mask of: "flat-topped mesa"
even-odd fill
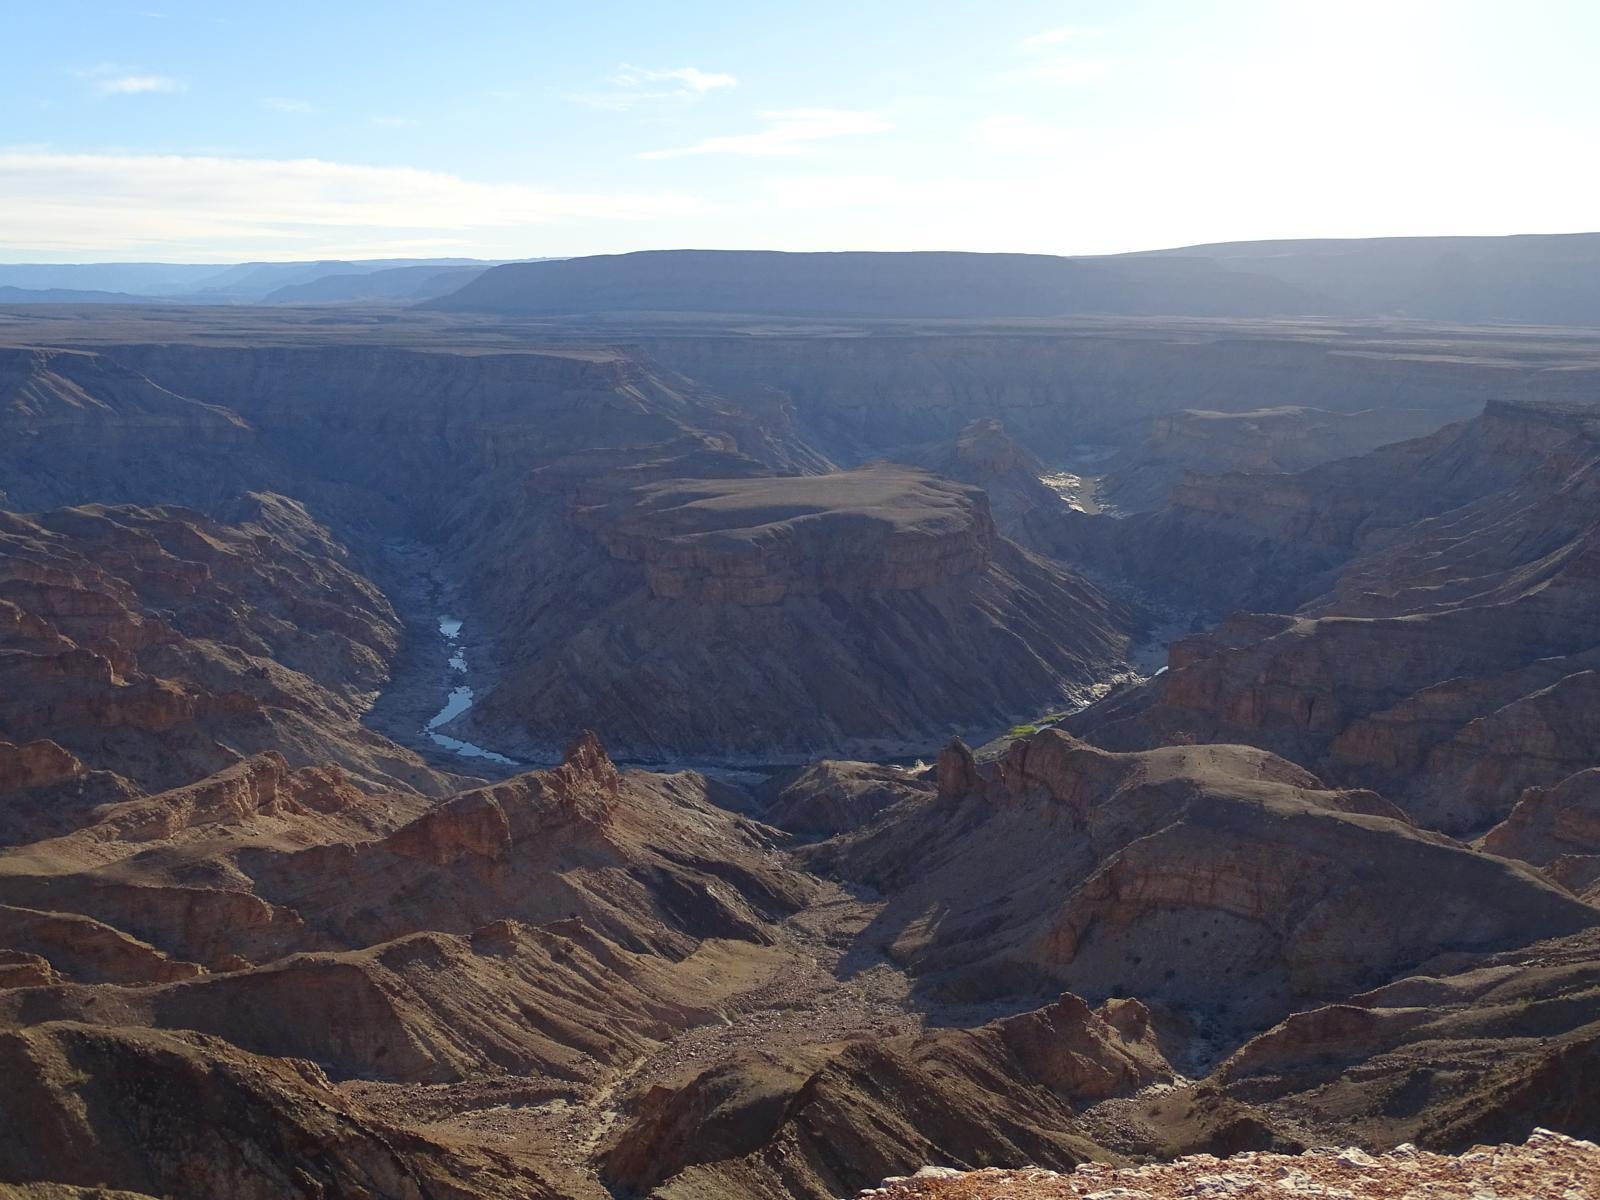
[[[776,605],[787,597],[839,592],[927,590],[946,580],[980,572],[990,561],[996,536],[986,497],[980,490],[895,464],[875,464],[856,470],[818,476],[668,481],[642,487],[596,531],[614,558],[642,564],[650,593],[656,597],[753,606]]]

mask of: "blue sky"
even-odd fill
[[[13,261],[290,259],[324,257],[568,255],[673,246],[803,249],[954,249],[1097,253],[1236,238],[1568,231],[1600,227],[1599,6],[1588,0],[1125,0],[1106,2],[836,0],[540,3],[281,0],[271,5],[180,0],[0,0],[7,50],[0,78],[0,258]]]

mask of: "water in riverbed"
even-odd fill
[[[469,709],[474,701],[474,690],[463,682],[451,689],[444,705],[426,724],[424,731],[433,742],[465,758],[480,758],[507,766],[519,765],[514,759],[439,732],[440,728]],[[452,646],[452,652],[448,660],[450,671],[465,676],[467,669],[465,652],[459,643],[462,621],[449,615],[441,615],[438,624],[439,632]]]

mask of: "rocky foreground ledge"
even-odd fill
[[[1600,1200],[1600,1145],[1537,1128],[1523,1145],[1478,1146],[1456,1157],[1421,1151],[1408,1144],[1376,1157],[1357,1149],[1314,1149],[1298,1155],[1246,1152],[1223,1160],[1205,1153],[1167,1163],[1119,1168],[1088,1162],[1069,1174],[1040,1169],[959,1171],[932,1166],[911,1177],[891,1179],[860,1194],[859,1200],[1110,1200],[1173,1200],[1204,1197],[1274,1198],[1313,1197],[1349,1200]]]

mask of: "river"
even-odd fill
[[[453,683],[443,706],[425,725],[423,731],[432,742],[464,758],[476,758],[511,767],[523,765],[512,758],[440,732],[442,727],[471,708],[474,700],[474,690],[464,680],[468,670],[465,648],[460,643],[463,620],[444,613],[438,620],[438,632],[452,645],[447,667],[451,674],[446,681]],[[455,682],[458,675],[463,682]]]

